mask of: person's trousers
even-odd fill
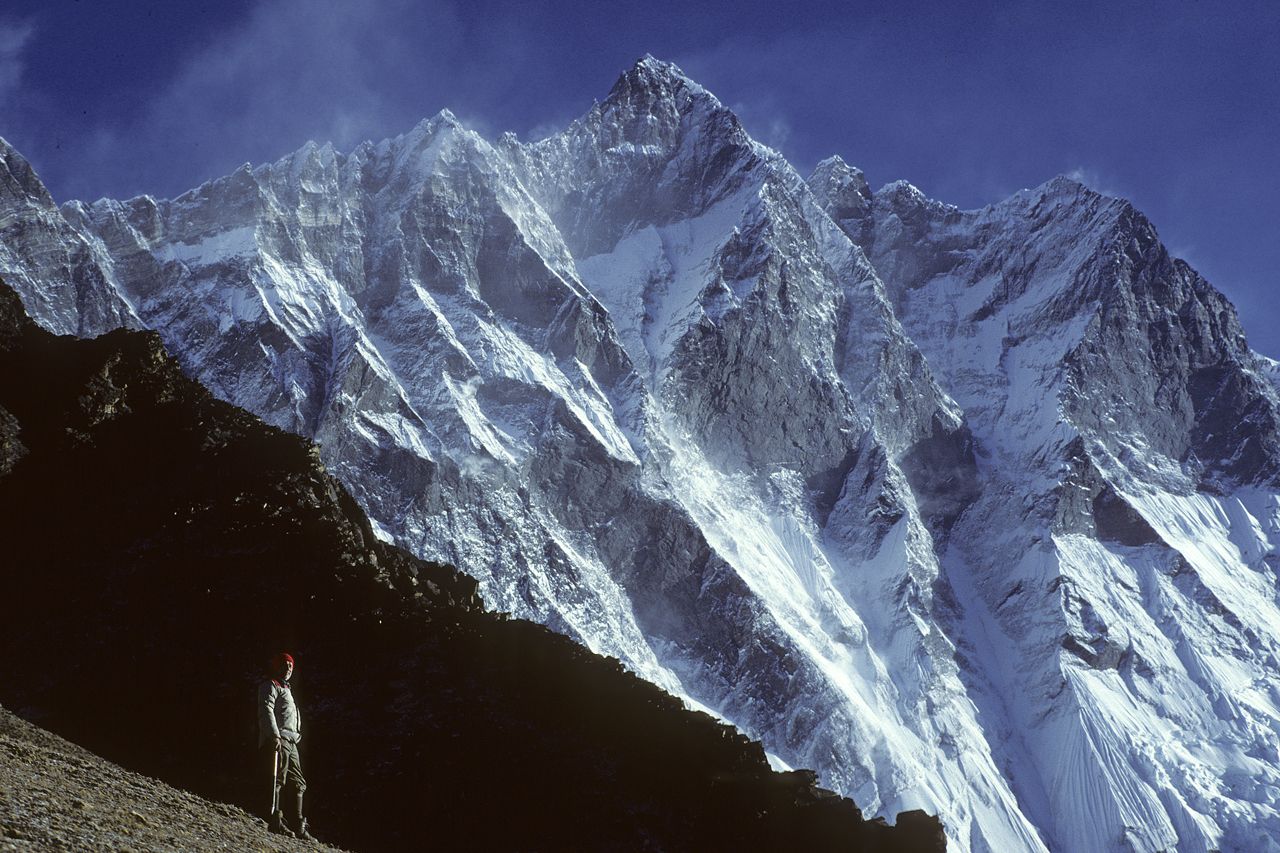
[[[282,739],[279,751],[277,769],[275,775],[275,789],[272,793],[274,802],[278,811],[285,811],[285,803],[297,803],[300,810],[301,799],[306,789],[306,781],[301,768],[297,745],[296,743]],[[294,796],[287,800],[285,798],[287,788]],[[266,751],[271,753],[269,746]],[[301,815],[292,815],[293,818]]]

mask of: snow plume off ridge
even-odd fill
[[[872,192],[861,172],[832,157],[805,180],[780,155],[750,138],[730,110],[673,66],[645,57],[618,80],[608,97],[560,133],[535,143],[479,137],[445,111],[402,136],[342,153],[313,143],[273,164],[244,168],[174,199],[54,203],[22,157],[0,142],[0,273],[19,290],[30,313],[51,330],[88,336],[119,324],[156,328],[187,370],[221,397],[321,443],[329,469],[345,482],[386,537],[426,558],[454,563],[476,578],[491,605],[550,625],[762,740],[777,764],[809,767],[872,815],[919,808],[941,815],[955,850],[1280,850],[1280,612],[1276,577],[1280,536],[1280,408],[1273,362],[1250,351],[1228,301],[1161,245],[1151,224],[1130,205],[1062,178],[975,212],[936,203],[902,181]]]

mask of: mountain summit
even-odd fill
[[[560,133],[526,145],[509,135],[491,143],[446,117],[344,154],[315,146],[202,186],[176,199],[34,206],[9,193],[0,220],[86,261],[78,268],[10,248],[0,259],[34,317],[57,331],[99,331],[122,303],[217,395],[320,443],[324,458],[387,537],[421,557],[458,564],[496,606],[545,623],[761,739],[777,766],[808,767],[870,812],[937,811],[956,850],[1256,849],[1279,842],[1280,612],[1275,592],[1280,534],[1280,407],[1273,363],[1248,349],[1229,301],[1162,246],[1152,225],[1130,205],[1062,178],[977,211],[961,211],[898,181],[872,192],[861,172],[832,157],[805,180],[776,152],[754,141],[729,109],[673,66],[647,56],[622,75],[607,97]],[[88,295],[74,327],[45,281]]]

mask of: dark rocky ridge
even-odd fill
[[[864,821],[854,804],[814,787],[812,773],[771,773],[761,747],[707,715],[686,712],[678,700],[545,628],[483,611],[471,580],[446,566],[424,562],[379,541],[347,493],[323,471],[314,447],[214,398],[183,374],[153,333],[118,331],[87,342],[53,337],[27,320],[15,293],[0,285],[0,526],[7,546],[0,593],[0,703],[120,764],[210,797],[261,811],[252,768],[254,664],[279,647],[290,647],[300,660],[296,688],[305,716],[304,760],[311,784],[308,807],[325,839],[358,849],[418,848],[428,842],[447,849],[808,850],[943,849],[941,825],[920,813],[904,815],[895,829]]]

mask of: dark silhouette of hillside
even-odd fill
[[[539,850],[937,850],[945,845],[937,819],[910,812],[894,828],[864,820],[853,803],[815,787],[812,773],[771,773],[760,745],[560,635],[483,609],[473,581],[447,566],[422,561],[377,539],[353,500],[321,467],[314,446],[219,401],[184,375],[154,333],[115,331],[92,341],[53,337],[28,321],[14,292],[0,283],[0,653],[0,704],[134,771],[262,813],[268,795],[255,752],[254,686],[260,662],[285,647],[299,660],[294,689],[304,716],[303,762],[310,782],[307,809],[321,838],[352,849]]]

